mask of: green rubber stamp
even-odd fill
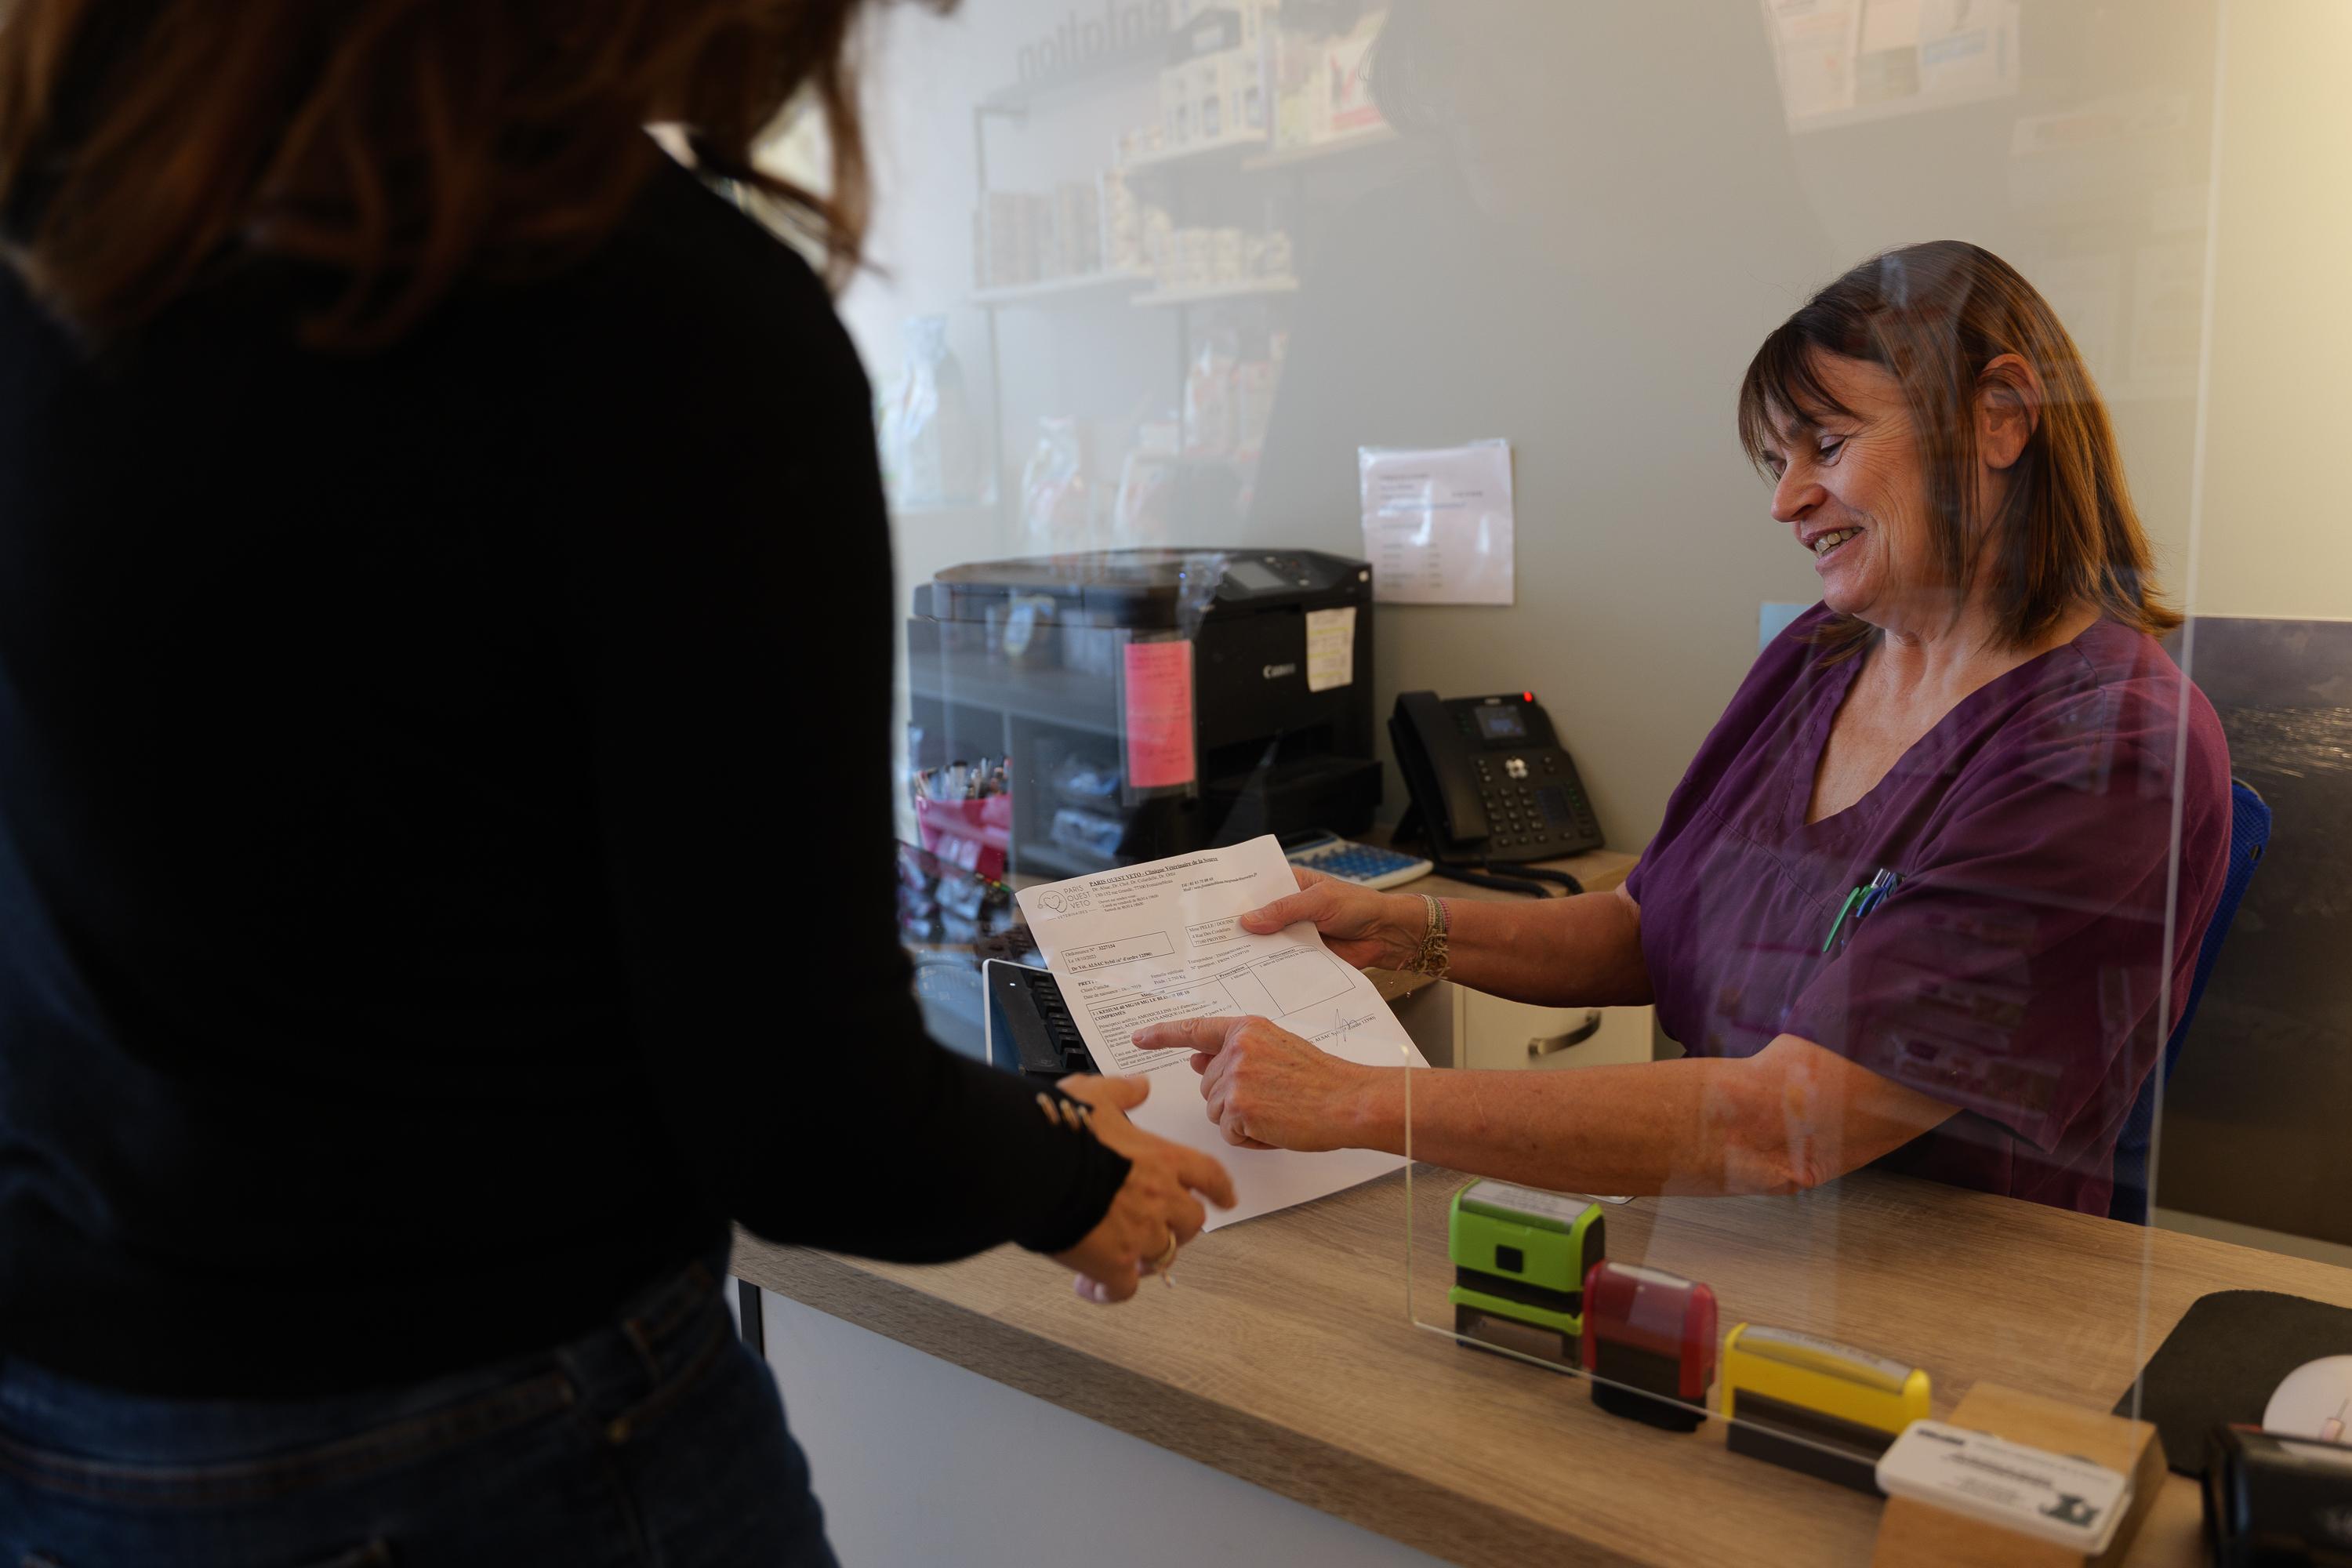
[[[1605,1256],[1605,1225],[1600,1203],[1492,1180],[1472,1181],[1454,1194],[1449,1213],[1449,1256],[1456,1272],[1447,1297],[1454,1310],[1454,1331],[1461,1341],[1524,1354],[1570,1369],[1578,1368],[1583,1323],[1582,1287],[1587,1272]]]

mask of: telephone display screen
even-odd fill
[[[1475,710],[1482,734],[1487,740],[1523,739],[1528,734],[1523,719],[1517,708],[1506,706],[1483,706]]]

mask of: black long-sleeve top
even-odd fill
[[[895,620],[866,382],[822,285],[791,251],[666,162],[623,228],[587,262],[528,285],[467,288],[391,351],[357,358],[303,351],[290,323],[314,280],[263,268],[184,301],[134,339],[88,355],[0,272],[0,1352],[116,1387],[188,1395],[321,1392],[409,1380],[555,1342],[723,1237],[730,1215],[767,1237],[900,1259],[947,1259],[1012,1237],[1046,1250],[1073,1245],[1105,1210],[1127,1162],[1047,1119],[1024,1084],[927,1040],[896,939],[887,736]]]

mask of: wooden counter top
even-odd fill
[[[1538,866],[1574,875],[1587,891],[1605,891],[1621,885],[1640,858],[1637,854],[1605,847],[1582,854],[1537,862]],[[1455,880],[1439,871],[1403,884],[1392,890],[1437,897],[1512,900],[1529,899],[1529,895],[1508,890],[1486,889]],[[1359,836],[1363,841],[1384,845],[1390,841],[1390,831],[1383,826]],[[1496,875],[1509,876],[1514,868],[1508,864],[1496,864],[1492,868]],[[1425,847],[1407,846],[1409,852],[1426,855]],[[1555,896],[1565,891],[1555,888]]]
[[[1461,1177],[1420,1166],[1316,1204],[1205,1236],[1185,1250],[1171,1289],[1150,1283],[1136,1301],[1109,1310],[1081,1303],[1052,1264],[1009,1248],[940,1268],[880,1265],[738,1237],[734,1271],[746,1280],[1440,1557],[1469,1564],[1598,1563],[1818,1565],[1868,1563],[1881,1507],[1875,1500],[1727,1451],[1719,1421],[1693,1435],[1664,1434],[1596,1410],[1581,1381],[1459,1346],[1422,1324],[1447,1323],[1444,1205]],[[1802,1198],[1643,1199],[1608,1213],[1610,1255],[1681,1271],[1715,1288],[1725,1329],[1746,1319],[1827,1334],[1927,1367],[1940,1415],[1982,1378],[2105,1409],[2195,1298],[2220,1289],[2270,1288],[2352,1307],[2352,1270],[1901,1178],[1864,1172]],[[2195,1486],[2173,1476],[2130,1561],[2138,1565],[2202,1563]]]

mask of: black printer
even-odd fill
[[[1007,854],[1012,869],[1056,879],[1255,837],[1322,826],[1345,835],[1367,829],[1381,793],[1371,698],[1372,578],[1366,563],[1308,550],[1139,548],[953,566],[916,587],[908,627],[909,752],[919,798],[939,781],[1003,765],[1013,787]]]

